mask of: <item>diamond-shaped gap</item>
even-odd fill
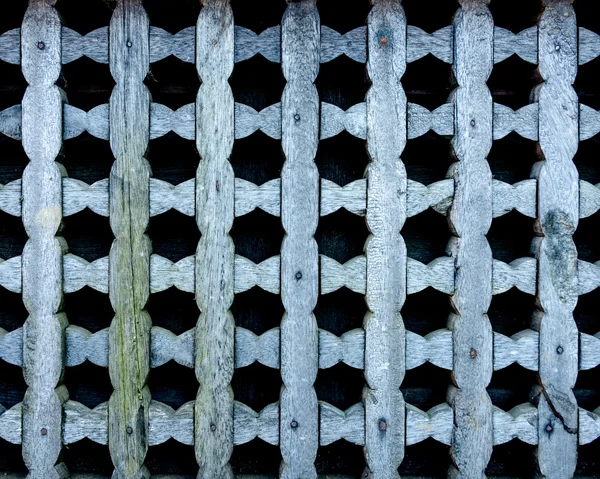
[[[406,94],[408,102],[417,104],[426,108],[431,111],[446,103],[453,88],[453,82],[451,72],[451,66],[429,54],[424,57],[407,65],[406,70],[402,78],[402,84]]]
[[[364,477],[362,474],[366,467],[364,456],[363,447],[359,445],[353,444],[343,439],[326,446],[320,446],[318,450],[315,466],[319,477],[340,477],[336,474],[345,475],[353,478]]]
[[[108,401],[113,390],[109,375],[108,369],[105,367],[98,366],[87,361],[82,364],[77,366],[67,368],[64,379],[64,383],[69,393],[70,400],[79,402],[90,408],[94,408],[100,404]]]
[[[427,185],[445,179],[449,168],[453,161],[451,155],[450,143],[449,139],[441,136],[433,132],[429,132],[424,135],[414,139],[408,140],[401,157],[406,169],[408,179]]]
[[[435,406],[445,402],[448,388],[451,383],[451,372],[433,365],[428,362],[416,368],[407,370],[401,388],[406,403],[410,404],[424,411],[428,411]]]
[[[507,183],[513,184],[530,178],[531,170],[533,166],[538,160],[536,149],[537,143],[533,141],[525,139],[514,132],[501,139],[494,141],[492,148],[487,158],[494,179]]]
[[[75,138],[68,140],[63,143],[63,154],[61,161],[66,170],[68,177],[82,181],[89,184],[108,178],[114,162],[115,161],[108,141],[99,139],[92,136],[85,131],[83,134]]]
[[[200,235],[194,218],[183,214],[175,210],[170,210],[151,219],[148,234],[152,241],[152,253],[162,256],[173,262],[176,262],[189,256],[195,255]]]
[[[195,177],[200,158],[197,152],[194,141],[184,139],[171,131],[164,136],[150,141],[147,157],[152,169],[152,176],[157,179],[176,185]]]
[[[340,363],[330,368],[319,370],[316,381],[314,385],[319,400],[330,404],[342,410],[345,410],[362,401],[362,392],[365,384],[362,370],[353,368],[343,363]]]
[[[114,238],[110,228],[109,219],[95,214],[88,209],[86,209],[76,214],[63,218],[63,235],[68,245],[68,252],[84,259],[89,262],[108,256]]]
[[[600,90],[597,84],[594,80],[597,79],[600,74],[600,57],[596,57],[596,58],[582,65],[579,65],[576,79],[575,80],[574,87],[578,94],[579,100],[584,104],[596,110],[600,109]],[[600,25],[597,25],[593,31],[596,33],[600,32]]]
[[[149,376],[148,385],[152,394],[152,399],[168,405],[175,410],[190,401],[194,401],[197,395],[198,389],[198,384],[193,368],[189,368],[178,364],[173,361],[170,361],[159,367],[152,369]]]
[[[276,477],[282,460],[280,450],[278,445],[271,445],[260,439],[255,439],[247,443],[240,445],[234,447],[233,453],[230,462],[235,475],[242,474],[265,474],[265,477]]]
[[[143,0],[143,5],[150,20],[151,25],[159,27],[173,34],[174,34],[188,27],[196,25],[198,16],[201,8],[201,3],[195,0],[170,0],[167,3],[162,0]]]
[[[536,309],[534,296],[520,291],[515,286],[504,293],[493,296],[488,312],[488,316],[491,323],[493,331],[510,337],[510,336],[526,329],[530,329],[532,316]]]
[[[270,180],[280,178],[282,166],[285,160],[280,141],[272,139],[263,133],[259,131],[245,138],[235,141],[230,160],[236,177],[260,185]]]
[[[317,4],[319,12],[321,24],[333,29],[339,33],[343,34],[351,30],[365,25],[370,9],[370,2],[367,0],[329,0]]]
[[[21,26],[28,4],[27,0],[16,0],[6,4],[3,9],[2,15],[0,18],[0,35],[7,31]]]
[[[173,439],[169,440],[161,444],[149,447],[145,463],[153,477],[165,477],[161,474],[172,474],[182,478],[196,477],[198,470],[198,465],[195,458],[194,447],[189,445],[182,444]]]
[[[0,60],[0,77],[2,80],[0,83],[0,112],[15,105],[17,105],[21,103],[27,84],[21,70],[20,66],[6,63]],[[0,30],[0,35],[5,31]]]
[[[114,312],[111,305],[108,294],[102,293],[86,286],[80,290],[72,293],[68,293],[64,295],[64,308],[69,324],[81,327],[93,333],[109,327],[114,316]]]
[[[246,0],[231,0],[231,5],[234,15],[236,26],[238,25],[258,33],[271,26],[279,25],[286,7],[286,0],[265,0],[258,2],[249,2]]]
[[[147,310],[152,320],[153,326],[161,327],[168,330],[177,335],[179,335],[196,327],[197,322],[200,314],[193,293],[184,292],[172,287],[164,291],[151,294],[147,307]]]
[[[22,301],[21,294],[17,293],[11,292],[0,286],[0,306],[2,304],[0,316],[0,328],[1,328],[9,332],[17,329],[23,326],[23,324],[27,318],[28,314]]]
[[[235,295],[231,310],[236,322],[236,326],[242,327],[251,331],[255,334],[259,335],[271,329],[279,326],[284,313],[281,296],[264,291],[257,286],[247,291]]]
[[[96,106],[109,103],[110,98],[115,82],[111,75],[110,70],[108,65],[96,62],[88,57],[82,57],[77,60],[63,66],[61,78],[57,84],[65,91],[69,104],[85,111],[89,111]]]
[[[598,288],[584,295],[580,295],[578,298],[577,305],[573,313],[577,326],[579,332],[591,335],[594,335],[600,332],[600,323],[598,320],[598,304],[600,304],[600,288]]]
[[[578,150],[573,160],[577,168],[579,174],[580,180],[586,181],[595,185],[600,183],[600,162],[598,162],[598,153],[600,150],[600,137],[596,136],[588,140],[579,143]]]
[[[402,4],[407,18],[408,25],[416,26],[430,33],[452,24],[454,15],[460,6],[456,0],[431,0],[424,2],[421,0],[403,0]]]
[[[152,102],[162,104],[174,110],[188,104],[195,103],[200,85],[200,80],[194,63],[185,62],[173,56],[171,56],[150,65],[150,72],[146,78],[145,83],[151,94]]]
[[[450,237],[446,218],[433,210],[429,209],[424,212],[407,219],[401,233],[405,241],[407,250],[408,257],[426,264],[429,263],[435,259],[446,255],[445,251]]]
[[[363,178],[369,159],[364,140],[361,140],[352,136],[345,131],[334,137],[320,141],[315,161],[319,170],[320,177],[331,181],[341,186]]]
[[[22,455],[22,448],[20,444],[19,445],[10,443],[0,438],[0,450],[2,450],[2,454],[0,456],[0,471],[3,471],[5,476],[14,473],[17,478],[26,477],[27,469],[24,463]]]
[[[399,471],[402,477],[445,477],[450,466],[450,460],[449,447],[431,438],[426,439],[426,440],[413,445],[406,446],[405,451],[404,459],[400,466]]]
[[[537,73],[537,66],[527,62],[516,55],[512,56],[501,62],[495,65],[487,82],[489,88],[494,102],[502,104],[516,110],[521,108],[529,104],[532,91],[536,85],[542,82]]]
[[[13,216],[3,212],[0,212],[0,259],[6,260],[21,255],[28,238],[23,225],[21,218]]]
[[[283,230],[280,219],[270,215],[258,209],[246,215],[236,218],[232,229],[230,233],[235,245],[236,253],[248,259],[257,264],[269,258],[280,254],[281,245],[283,237]]]
[[[505,411],[509,411],[520,404],[529,403],[531,394],[532,387],[536,382],[536,372],[527,369],[515,363],[501,370],[494,371],[491,381],[487,388],[488,393],[494,405]]]
[[[320,101],[332,104],[344,110],[348,109],[356,104],[364,102],[366,94],[370,86],[365,70],[365,65],[354,61],[344,55],[337,58],[329,62],[321,64],[318,76],[315,82],[319,95]]]
[[[9,409],[23,401],[27,386],[24,380],[22,368],[19,366],[12,365],[0,360],[0,376],[3,380],[0,384],[0,404]]]
[[[2,161],[0,164],[0,184],[5,185],[10,182],[20,179],[23,174],[23,172],[29,161],[20,141],[12,139],[0,134],[0,151],[2,151]]]
[[[63,447],[63,460],[70,473],[84,473],[101,475],[101,477],[110,477],[114,469],[111,459],[108,446],[95,443],[89,439],[85,438],[81,440]]]
[[[236,63],[232,74],[229,80],[233,93],[235,101],[249,106],[259,111],[269,106],[280,102],[285,84],[285,80],[282,73],[280,64],[271,62],[260,55],[255,56],[242,62]]]
[[[367,308],[363,294],[356,293],[344,287],[332,293],[323,295],[319,295],[317,305],[314,311],[318,324],[319,328],[327,331],[339,336],[348,331],[362,327]]]
[[[430,287],[429,287],[417,293],[408,295],[401,311],[402,316],[406,330],[424,336],[434,331],[446,328],[448,318],[451,311],[450,305],[449,296]]]
[[[96,29],[109,25],[116,2],[113,0],[87,0],[85,3],[78,0],[61,0],[55,7],[60,14],[63,21],[63,25],[77,32],[82,35],[84,35]]]
[[[514,33],[518,33],[530,27],[535,26],[542,7],[539,0],[504,0],[500,2],[492,2],[489,7],[492,14],[495,26],[501,27],[509,30]]]
[[[587,411],[593,411],[600,406],[600,391],[597,386],[600,379],[600,366],[592,369],[579,371],[578,374],[576,383],[573,389],[578,406]]]
[[[577,250],[578,259],[592,263],[600,260],[600,252],[598,248],[597,235],[600,225],[600,213],[596,213],[588,218],[581,219],[573,236],[573,237]]]
[[[595,440],[594,442],[584,445],[579,445],[577,451],[577,464],[575,473],[575,477],[597,477],[600,473],[600,462],[598,462],[598,458],[600,455],[600,440]]]
[[[497,218],[495,218],[487,235],[488,241],[492,250],[493,257],[498,260],[508,263],[519,258],[527,257],[531,257],[531,242],[534,236],[533,227],[534,220],[523,215],[514,210],[509,213]]]
[[[339,210],[332,214],[321,218],[315,236],[319,249],[319,253],[334,259],[340,263],[344,263],[357,256],[362,255],[368,232],[364,219],[345,210]]]
[[[528,444],[517,439],[514,439],[504,444],[494,446],[490,460],[485,471],[486,476],[491,477],[534,477],[537,464],[535,457],[536,450],[536,446]]]
[[[268,405],[277,402],[279,399],[282,382],[279,370],[267,367],[256,362],[248,366],[235,369],[232,382],[235,400],[247,405],[255,411],[259,412]]]

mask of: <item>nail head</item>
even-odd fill
[[[132,43],[129,39],[126,44],[127,47],[130,48],[132,47]]]
[[[48,433],[47,428],[42,428],[41,430],[41,434],[42,436],[46,436]]]
[[[380,42],[382,45],[386,45],[388,42],[388,41],[387,37],[382,37],[384,38],[381,38]]]
[[[562,354],[564,351],[563,347],[562,346],[558,346],[557,348],[557,352],[558,354]]]
[[[38,46],[37,44],[38,49],[43,50],[45,49],[45,43],[43,42],[38,42]]]
[[[293,420],[290,424],[291,428],[295,429],[299,426],[298,425],[297,421]]]
[[[477,356],[477,351],[473,348],[471,348],[470,353],[470,355],[471,359],[475,359]]]
[[[553,428],[551,424],[548,424],[545,428],[547,432],[552,432],[553,430]]]
[[[213,432],[217,431],[216,430],[216,426],[215,424],[211,424],[210,426],[210,430]]]
[[[294,120],[297,122],[299,122],[301,118],[299,114],[296,113],[294,116]]]
[[[127,434],[132,434],[133,432],[133,430],[131,426],[128,426],[126,429]]]
[[[387,428],[387,424],[385,420],[384,419],[380,419],[379,422],[379,430],[383,432],[384,430],[385,432]]]
[[[302,275],[301,271],[299,271],[295,274],[295,278],[298,282],[301,278],[302,280]]]

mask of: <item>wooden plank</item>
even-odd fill
[[[23,399],[23,424],[22,451],[24,462],[29,471],[28,477],[38,479],[68,477],[68,472],[62,462],[57,465],[62,448],[62,406],[68,398],[67,389],[62,385],[64,346],[64,331],[68,322],[62,310],[63,295],[62,286],[62,266],[65,241],[56,236],[62,221],[62,168],[55,162],[62,146],[62,119],[63,93],[55,84],[61,72],[61,24],[59,14],[54,8],[55,1],[31,0],[23,21],[21,32],[22,72],[28,84],[22,103],[22,141],[24,150],[30,161],[22,176],[22,220],[28,239],[22,254],[23,302],[29,316],[23,325],[23,375],[28,388]]]
[[[449,321],[449,328],[453,333],[453,383],[448,394],[448,400],[454,411],[454,423],[450,453],[452,461],[448,477],[483,477],[492,452],[493,442],[492,404],[486,389],[493,373],[493,338],[491,325],[487,316],[492,296],[492,252],[486,236],[492,222],[492,175],[486,158],[492,146],[492,129],[493,107],[491,94],[486,84],[493,67],[493,20],[488,7],[489,0],[463,0],[454,20],[455,50],[453,69],[458,86],[452,95],[455,106],[456,127],[451,146],[458,161],[452,166],[451,173],[455,181],[454,201],[448,215],[453,235],[449,248],[455,261],[456,272],[455,293],[450,299],[454,312]]]
[[[578,147],[578,98],[573,86],[578,66],[576,16],[570,0],[545,0],[545,8],[539,20],[539,71],[544,82],[537,91],[539,106],[539,145],[544,161],[537,165],[538,197],[536,254],[538,262],[537,302],[540,309],[535,316],[533,327],[539,331],[539,358],[538,425],[539,443],[537,455],[540,474],[547,478],[573,477],[577,460],[578,418],[577,402],[572,390],[577,378],[579,337],[573,314],[578,298],[578,277],[577,252],[573,237],[579,221],[579,177],[573,159]]]
[[[149,140],[150,94],[143,82],[149,70],[148,32],[150,23],[140,0],[120,0],[116,5],[109,28],[110,68],[115,84],[110,101],[110,144],[115,160],[109,178],[109,207],[110,225],[115,238],[109,255],[109,296],[115,315],[109,329],[109,374],[114,390],[109,401],[109,450],[115,469],[113,478],[126,479],[150,477],[144,462],[148,447],[148,414],[150,403],[150,393],[147,383],[150,366],[150,337],[151,319],[146,309],[150,291],[150,264],[151,244],[146,232],[149,222],[149,190],[150,168],[145,156]]]
[[[285,233],[281,250],[281,297],[285,312],[281,325],[281,374],[283,382],[280,401],[280,440],[282,459],[280,474],[281,479],[316,479],[315,461],[318,447],[318,403],[314,385],[318,369],[318,332],[316,319],[313,313],[318,298],[318,248],[314,237],[319,217],[319,173],[314,161],[319,141],[319,97],[314,82],[318,74],[320,61],[320,20],[315,0],[289,1],[282,22],[282,70],[287,81],[282,98],[282,147],[286,158],[281,173],[281,218]]]
[[[365,246],[366,266],[366,303],[368,310],[364,320],[365,338],[365,374],[366,386],[363,392],[365,411],[365,443],[364,448],[367,470],[374,479],[399,478],[398,469],[404,457],[405,441],[405,403],[400,388],[405,375],[405,330],[400,311],[406,299],[407,283],[406,279],[407,265],[406,245],[400,233],[407,216],[407,176],[405,167],[400,158],[407,141],[407,99],[400,80],[406,69],[406,18],[399,0],[376,0],[367,20],[367,70],[373,84],[366,95],[367,111],[367,149],[371,159],[367,172],[366,222],[370,232]]]
[[[233,225],[235,180],[233,169],[229,161],[235,137],[234,124],[234,97],[228,81],[234,67],[234,22],[229,0],[205,0],[197,22],[196,39],[196,67],[202,83],[198,92],[196,104],[196,145],[201,158],[196,175],[196,221],[201,235],[196,254],[196,301],[201,314],[196,327],[196,347],[195,370],[199,388],[196,398],[195,433],[195,454],[200,470],[197,477],[206,479],[233,478],[233,473],[229,462],[233,449],[233,431],[234,411],[233,394],[230,383],[233,375],[235,322],[230,309],[234,296],[234,243],[229,233]]]

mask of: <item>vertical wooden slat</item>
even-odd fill
[[[281,175],[282,200],[281,205],[281,217],[285,233],[281,250],[281,295],[285,313],[281,323],[281,372],[283,383],[281,395],[280,436],[282,459],[280,477],[287,479],[316,479],[315,461],[318,447],[318,404],[314,385],[318,369],[318,332],[316,320],[313,313],[318,298],[318,248],[314,236],[318,224],[319,176],[314,160],[317,152],[319,127],[319,98],[314,82],[318,74],[320,59],[320,21],[315,0],[289,1],[282,22],[282,70],[287,81],[282,98],[282,146],[286,158]]]
[[[21,42],[23,75],[28,84],[22,103],[22,144],[30,162],[25,169],[22,180],[22,217],[25,230],[29,238],[22,253],[23,303],[29,314],[23,328],[23,375],[28,388],[23,401],[23,427],[22,450],[25,464],[29,471],[29,477],[39,479],[66,477],[68,474],[63,464],[56,465],[62,446],[62,404],[69,398],[66,388],[61,385],[63,373],[64,336],[67,320],[62,311],[62,259],[64,251],[64,240],[56,236],[62,220],[62,167],[55,161],[60,152],[62,144],[62,121],[63,93],[55,84],[61,72],[61,21],[54,7],[55,1],[31,0],[23,21]]]
[[[109,448],[115,471],[113,478],[124,479],[150,477],[144,462],[148,447],[148,413],[150,401],[150,392],[147,385],[150,364],[149,357],[151,319],[146,309],[150,289],[149,284],[151,244],[146,232],[149,222],[149,188],[150,168],[145,156],[149,140],[150,94],[143,82],[149,70],[149,22],[140,0],[120,0],[117,4],[110,23],[110,70],[116,83],[110,99],[110,144],[115,160],[109,178],[110,224],[115,238],[109,255],[109,296],[115,314],[109,330],[109,372],[114,391],[109,400]]]
[[[492,146],[492,98],[486,82],[493,68],[493,20],[488,7],[489,0],[460,0],[461,6],[454,20],[455,48],[453,71],[458,85],[452,96],[455,107],[455,135],[451,143],[457,160],[451,171],[455,182],[455,195],[449,218],[453,236],[449,248],[455,260],[455,292],[451,299],[453,311],[448,326],[453,332],[453,386],[449,389],[448,400],[454,411],[454,424],[451,451],[452,463],[448,477],[483,477],[492,452],[493,440],[492,405],[486,389],[493,373],[493,333],[487,314],[492,298],[492,252],[486,236],[492,222],[492,174],[486,158]]]
[[[578,371],[578,333],[573,313],[578,297],[577,251],[573,238],[579,220],[579,178],[573,159],[578,147],[578,97],[572,86],[577,73],[577,29],[575,13],[570,0],[544,0],[545,8],[539,22],[539,72],[544,82],[538,88],[536,94],[539,105],[539,149],[544,160],[536,165],[538,184],[538,210],[536,230],[540,236],[536,239],[535,247],[538,264],[537,302],[540,309],[534,319],[534,327],[539,330],[538,465],[542,476],[548,478],[564,478],[573,476],[577,460],[578,407],[573,391]]]
[[[370,232],[365,248],[367,285],[366,290],[367,315],[364,320],[365,336],[365,378],[367,384],[363,393],[365,409],[365,455],[367,466],[374,479],[398,477],[398,468],[404,456],[405,438],[405,403],[400,387],[405,375],[405,330],[400,311],[406,299],[406,272],[407,265],[406,246],[400,232],[406,220],[406,200],[407,178],[405,167],[400,158],[407,141],[407,99],[400,80],[406,69],[406,19],[400,0],[372,0],[373,6],[368,18],[368,53],[367,70],[373,84],[367,94],[367,148],[371,159],[367,171],[367,199],[366,222]]]
[[[200,469],[197,477],[207,479],[233,477],[229,461],[233,448],[233,393],[230,385],[234,368],[234,337],[235,323],[230,309],[234,296],[234,243],[229,233],[233,225],[234,215],[234,171],[229,161],[234,141],[234,97],[228,81],[234,67],[234,25],[232,11],[228,0],[204,0],[197,24],[196,49],[196,67],[202,83],[198,92],[196,106],[196,144],[201,159],[196,174],[196,219],[201,235],[196,254],[196,301],[201,314],[196,327],[196,349],[195,370],[199,385],[195,410],[195,453]]]

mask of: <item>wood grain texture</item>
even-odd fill
[[[453,334],[453,383],[448,392],[448,401],[454,412],[454,423],[450,453],[452,461],[448,477],[473,478],[485,477],[485,471],[492,452],[493,443],[492,404],[486,389],[493,373],[493,335],[487,313],[492,297],[492,252],[486,236],[492,222],[492,175],[486,158],[492,146],[492,98],[486,82],[493,68],[493,20],[488,7],[489,0],[463,0],[454,20],[455,46],[453,69],[457,84],[452,96],[455,107],[455,134],[451,145],[458,162],[452,165],[450,172],[455,182],[454,202],[449,211],[449,223],[453,234],[448,249],[455,261],[456,275],[455,291],[451,298],[452,313],[448,326]]]
[[[539,333],[539,355],[538,422],[539,444],[537,454],[540,476],[548,478],[572,477],[575,471],[577,456],[578,411],[577,402],[572,390],[577,379],[578,361],[578,331],[573,316],[579,293],[577,251],[573,238],[579,219],[579,177],[573,159],[578,147],[578,98],[573,86],[578,66],[576,16],[570,0],[545,0],[545,8],[539,20],[539,73],[544,81],[535,92],[539,106],[539,146],[543,161],[535,167],[538,183],[538,205],[536,225],[537,238],[534,245],[538,262],[537,303],[540,309],[534,317],[533,326]]]
[[[235,137],[233,94],[228,82],[234,66],[234,29],[233,14],[228,0],[204,0],[196,28],[196,67],[202,83],[198,92],[196,103],[196,144],[200,159],[196,174],[196,220],[201,236],[196,252],[195,273],[196,282],[195,291],[196,302],[201,313],[196,326],[195,374],[200,386],[196,398],[195,431],[195,455],[199,466],[198,479],[224,479],[234,477],[229,462],[233,449],[234,405],[231,384],[234,367],[234,345],[235,323],[230,309],[234,296],[234,243],[229,233],[233,225],[235,185],[233,169],[229,161]]]
[[[149,190],[150,168],[145,156],[148,147],[150,126],[150,94],[143,82],[149,70],[148,31],[150,23],[140,0],[119,0],[114,11],[109,28],[110,68],[115,84],[110,100],[110,146],[115,159],[109,178],[109,197],[110,225],[115,238],[109,254],[109,298],[115,314],[109,329],[109,374],[114,390],[109,400],[109,450],[115,468],[113,479],[135,479],[148,478],[150,474],[144,463],[148,447],[148,415],[150,404],[150,393],[147,383],[150,366],[150,337],[151,319],[146,309],[150,291],[150,265],[151,243],[146,233],[149,222]]]
[[[367,184],[366,223],[370,233],[365,245],[366,267],[366,303],[368,310],[364,319],[365,339],[365,374],[366,386],[363,392],[365,415],[365,441],[364,450],[367,467],[365,473],[374,479],[399,478],[398,469],[404,457],[405,439],[405,403],[400,388],[405,375],[405,330],[400,311],[406,298],[407,282],[406,278],[407,264],[406,246],[400,232],[407,218],[407,178],[405,166],[400,158],[407,141],[407,99],[400,80],[406,69],[406,18],[399,0],[372,0],[373,6],[367,20],[367,71],[372,83],[366,97],[367,121],[366,133],[367,149],[370,159],[366,172]]]
[[[319,175],[315,160],[319,138],[319,97],[314,82],[318,74],[320,61],[320,20],[315,0],[289,1],[282,22],[282,71],[287,82],[282,97],[282,146],[285,158],[281,174],[281,216],[284,232],[281,250],[281,297],[285,312],[281,324],[281,374],[283,382],[280,399],[280,445],[282,457],[280,479],[313,479],[317,476],[314,464],[318,447],[318,404],[314,384],[318,369],[318,335],[317,322],[313,313],[318,297],[318,248],[314,237],[319,217]]]
[[[28,316],[23,326],[23,374],[27,388],[22,406],[22,455],[31,479],[68,477],[68,473],[63,463],[57,464],[62,448],[62,405],[68,398],[68,391],[61,385],[63,376],[64,333],[68,321],[62,310],[63,297],[62,276],[62,257],[67,245],[57,234],[62,222],[62,178],[64,170],[56,161],[62,146],[62,108],[65,94],[55,84],[61,72],[61,24],[58,12],[53,7],[55,1],[31,0],[24,18],[21,31],[22,71],[28,84],[22,103],[22,146],[30,161],[22,176],[22,220],[28,238],[22,253],[23,300]]]

